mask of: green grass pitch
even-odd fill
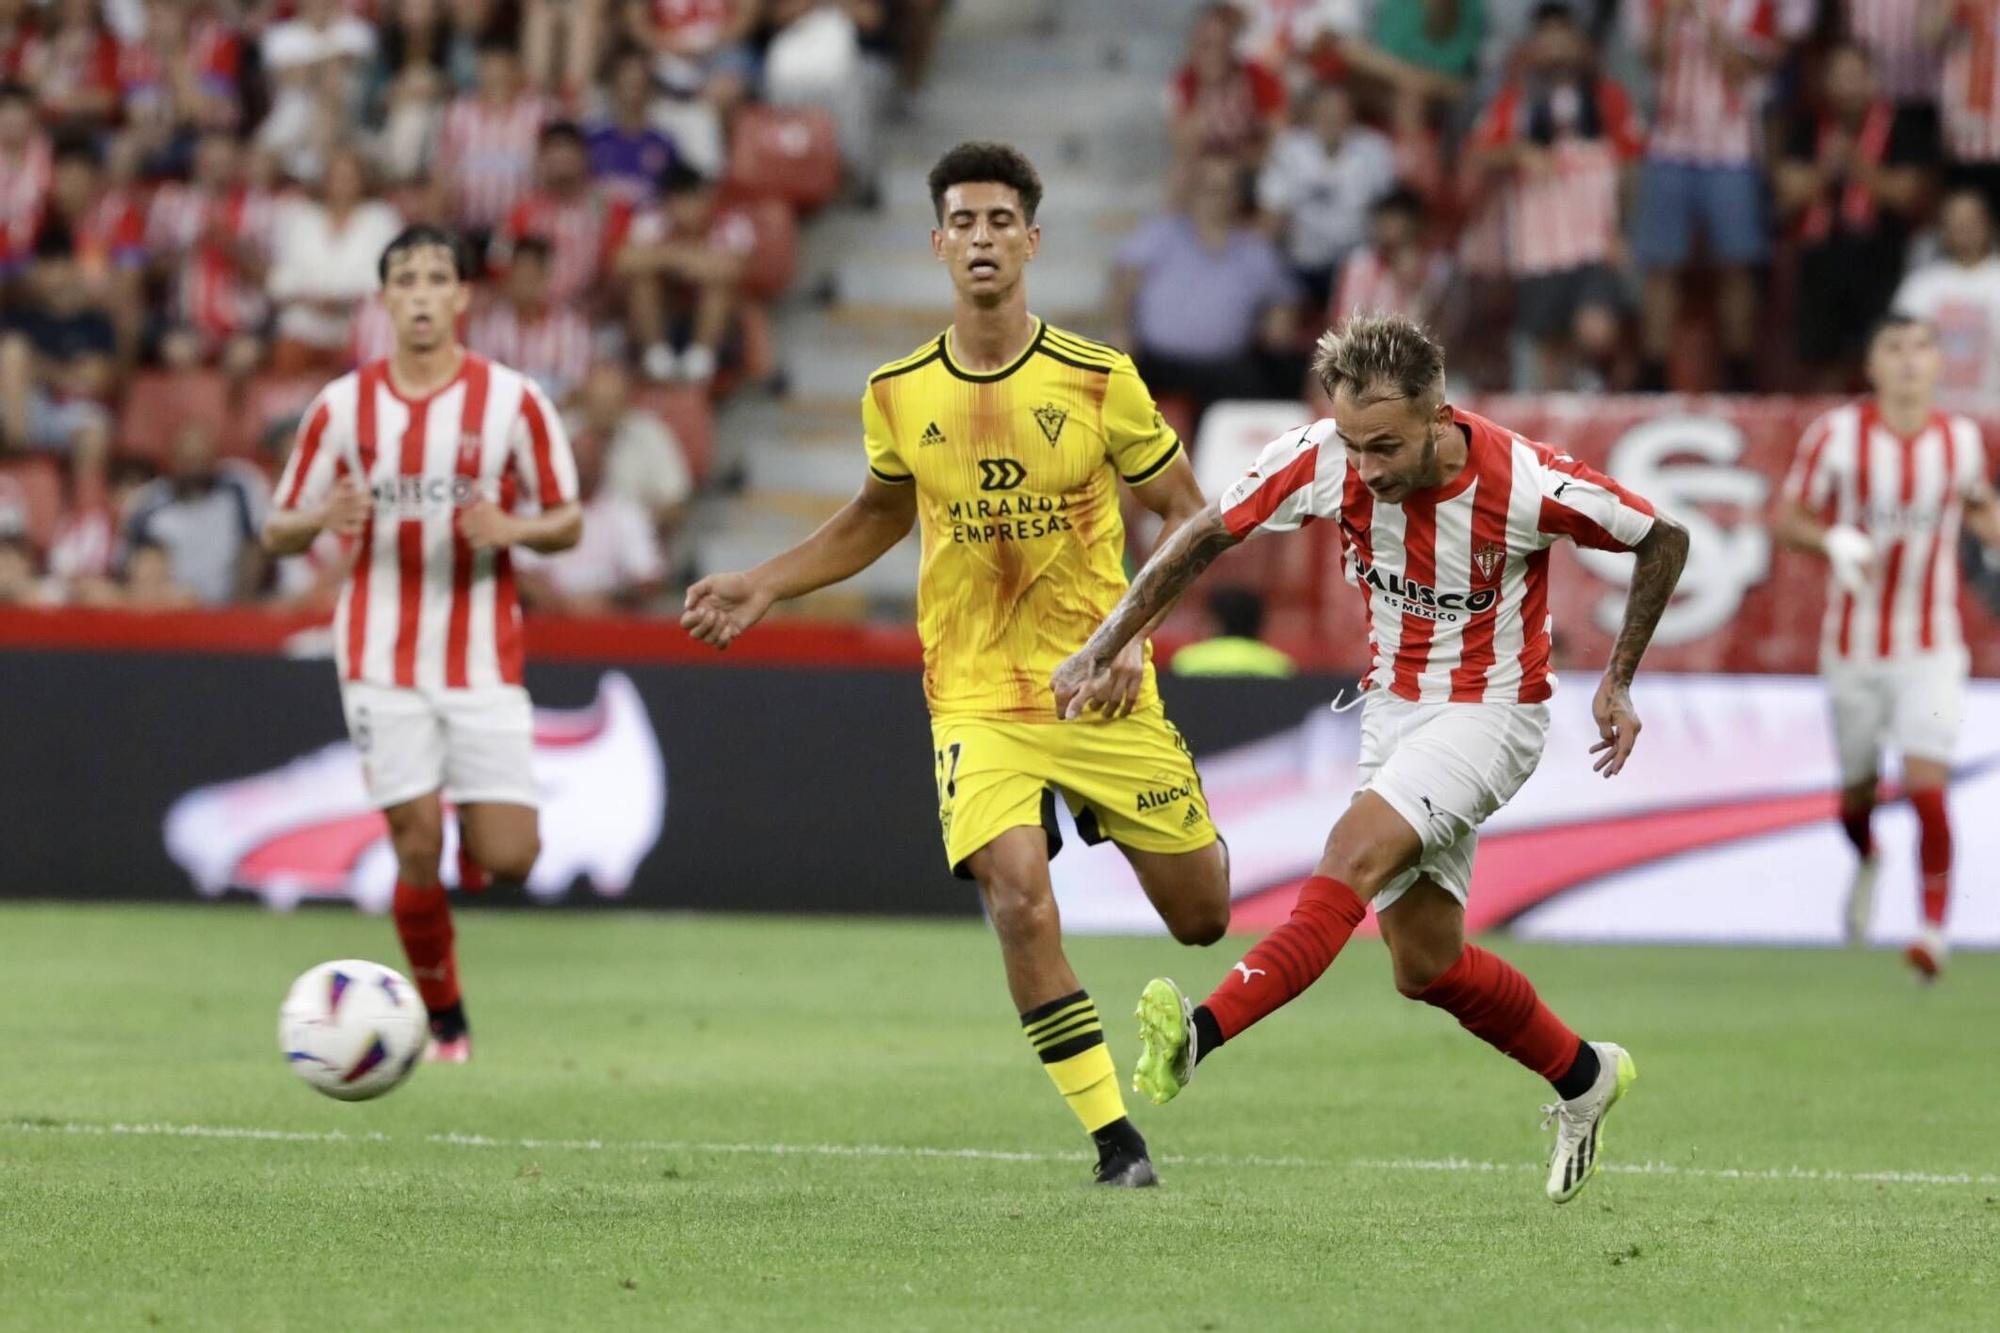
[[[459,949],[478,1046],[473,1066],[425,1069],[383,1101],[349,1106],[321,1099],[288,1073],[275,1048],[275,1008],[292,976],[322,959],[363,955],[401,966],[388,922],[340,912],[16,906],[0,910],[0,970],[10,999],[0,1029],[0,1328],[1185,1329],[1995,1328],[2000,1314],[2000,957],[1964,956],[1939,988],[1919,989],[1891,954],[1545,947],[1497,941],[1571,1021],[1634,1050],[1642,1078],[1607,1128],[1604,1175],[1560,1211],[1541,1196],[1540,1082],[1391,988],[1380,944],[1361,940],[1310,995],[1213,1060],[1178,1103],[1134,1110],[1163,1165],[1164,1188],[1137,1194],[1093,1189],[1081,1136],[1018,1036],[991,941],[978,926],[462,912]],[[1071,946],[1129,1078],[1133,997],[1156,971],[1205,989],[1236,956],[1240,940],[1197,955],[1163,940],[1085,940]]]

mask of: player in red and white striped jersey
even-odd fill
[[[1364,682],[1359,792],[1338,822],[1289,920],[1256,945],[1198,1009],[1167,979],[1155,980],[1140,1002],[1143,1051],[1134,1082],[1158,1102],[1174,1097],[1200,1059],[1303,992],[1335,959],[1373,899],[1401,993],[1451,1012],[1469,1030],[1553,1083],[1559,1100],[1550,1110],[1559,1130],[1546,1190],[1559,1203],[1573,1197],[1594,1173],[1598,1122],[1636,1074],[1629,1056],[1612,1043],[1584,1043],[1539,1000],[1527,979],[1498,957],[1463,942],[1464,908],[1478,827],[1515,793],[1537,766],[1547,733],[1549,693],[1548,549],[1560,539],[1638,554],[1624,626],[1592,706],[1601,732],[1595,768],[1609,777],[1623,768],[1640,730],[1627,688],[1679,577],[1688,534],[1601,473],[1445,402],[1443,350],[1407,319],[1360,318],[1322,338],[1314,368],[1333,405],[1333,416],[1273,441],[1250,472],[1159,548],[1090,642],[1057,670],[1051,685],[1066,716],[1075,717],[1107,688],[1112,657],[1165,610],[1215,556],[1258,531],[1291,531],[1319,518],[1338,523],[1349,572],[1369,605],[1374,662]]]
[[[433,1021],[433,1058],[461,1061],[470,1053],[440,866],[446,799],[458,807],[461,887],[481,887],[485,875],[518,883],[528,875],[539,849],[529,699],[522,685],[522,634],[511,547],[552,553],[575,545],[582,531],[575,465],[561,420],[540,390],[518,372],[464,351],[454,330],[469,301],[468,264],[453,235],[420,225],[401,232],[381,256],[383,300],[395,327],[395,351],[332,382],[308,408],[264,533],[272,554],[298,554],[327,529],[356,540],[354,563],[341,594],[333,628],[344,709],[371,796],[387,817],[400,869],[393,905],[396,927]]]
[[[1776,504],[1773,535],[1794,548],[1823,555],[1830,565],[1820,665],[1831,693],[1842,786],[1840,820],[1860,859],[1847,907],[1849,937],[1859,943],[1868,926],[1877,864],[1870,825],[1883,748],[1899,752],[1903,788],[1919,818],[1923,930],[1906,955],[1923,976],[1934,977],[1944,962],[1951,851],[1946,795],[1969,664],[1958,612],[1958,535],[1963,521],[1990,547],[2000,550],[2000,520],[1979,427],[1967,418],[1940,413],[1934,403],[1944,363],[1935,328],[1913,316],[1887,316],[1869,340],[1867,371],[1875,396],[1822,415],[1808,430]]]

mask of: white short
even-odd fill
[[[1477,703],[1416,704],[1385,693],[1372,693],[1363,711],[1357,792],[1374,791],[1418,832],[1424,849],[1419,863],[1390,882],[1373,900],[1378,913],[1392,906],[1420,876],[1426,875],[1464,904],[1467,898],[1479,826],[1515,794],[1539,765],[1551,720],[1547,704]]]
[[[1822,673],[1829,689],[1842,786],[1856,784],[1878,775],[1881,752],[1892,749],[1901,757],[1949,763],[1954,754],[1962,717],[1970,655],[1961,648],[1915,656],[1871,662],[1822,661]]]
[[[517,685],[478,689],[419,690],[350,682],[342,686],[343,709],[351,737],[361,759],[365,784],[373,804],[382,809],[440,790],[454,803],[491,802],[538,806],[539,798],[533,775],[533,718],[528,693]]]

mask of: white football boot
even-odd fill
[[[1561,1100],[1543,1107],[1544,1127],[1555,1125],[1556,1138],[1545,1188],[1549,1198],[1559,1205],[1575,1197],[1596,1173],[1604,1118],[1638,1076],[1634,1060],[1621,1046],[1606,1042],[1592,1042],[1600,1067],[1597,1079],[1587,1091],[1572,1099]]]
[[[1872,912],[1875,890],[1879,869],[1879,858],[1871,854],[1858,862],[1845,905],[1845,920],[1846,942],[1851,947],[1865,947]]]

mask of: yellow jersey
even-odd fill
[[[1055,667],[1084,643],[1125,591],[1124,536],[1116,481],[1139,484],[1161,473],[1181,451],[1181,441],[1161,417],[1128,355],[1038,321],[1028,347],[1012,364],[992,372],[970,372],[953,361],[947,332],[871,374],[861,405],[869,470],[882,482],[916,486],[922,545],[918,605],[926,695],[932,715],[1057,722],[1049,679]],[[1157,700],[1149,649],[1142,706]]]

